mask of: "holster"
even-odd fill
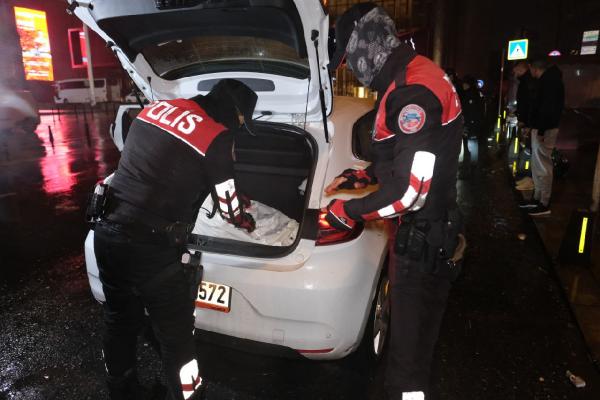
[[[86,221],[89,223],[94,223],[98,221],[104,214],[106,210],[109,196],[109,186],[103,183],[99,183],[94,187],[94,191],[90,195],[88,200],[88,204],[86,210]]]
[[[155,288],[167,279],[183,271],[186,280],[189,284],[189,295],[191,300],[195,300],[197,295],[198,287],[202,281],[203,273],[203,267],[200,263],[201,254],[199,253],[192,254],[186,251],[181,256],[180,264],[174,263],[170,264],[161,271],[152,277],[141,285],[134,289],[134,294],[139,295],[144,292],[149,292],[155,290]]]
[[[441,244],[438,248],[436,271],[447,277],[452,281],[456,280],[462,271],[463,259],[464,252],[466,248],[466,240],[464,234],[463,216],[457,207],[448,211],[446,221],[444,221],[442,232],[442,240]]]
[[[446,218],[434,221],[418,218],[411,214],[402,216],[400,224],[397,231],[395,243],[395,253],[416,262],[419,266],[419,270],[424,273],[438,274],[447,277],[451,280],[455,280],[460,274],[462,267],[462,257],[467,244],[462,234],[463,228],[462,216],[459,210],[455,208],[447,212]]]
[[[190,224],[180,222],[176,222],[166,226],[164,229],[170,244],[177,246],[183,246],[187,243],[189,235],[194,227]]]
[[[411,215],[406,215],[401,218],[401,222],[398,228],[395,243],[395,250],[396,254],[409,257],[412,261],[419,261],[427,258],[427,252],[428,248],[427,237],[431,227],[429,221],[422,219],[418,219]]]
[[[187,251],[183,253],[181,261],[183,268],[184,274],[190,286],[190,291],[189,293],[192,300],[196,299],[199,287],[202,281],[203,275],[203,267],[201,264],[201,253],[191,253]]]

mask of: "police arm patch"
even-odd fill
[[[403,133],[407,134],[411,134],[416,133],[422,129],[425,123],[426,119],[426,113],[423,108],[416,104],[409,104],[402,108],[399,114],[398,119],[398,124],[399,128]]]

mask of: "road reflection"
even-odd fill
[[[3,132],[0,136],[0,219],[0,245],[3,257],[1,275],[16,277],[22,276],[28,269],[35,268],[31,261],[54,254],[79,254],[88,228],[83,220],[87,197],[96,182],[111,173],[117,165],[119,154],[108,134],[108,127],[114,116],[110,113],[97,112],[92,119],[88,112],[85,120],[82,114],[42,115],[41,122],[34,132]]]

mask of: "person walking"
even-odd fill
[[[553,172],[552,152],[555,146],[559,130],[559,126],[564,106],[565,96],[561,70],[556,65],[552,65],[545,59],[538,59],[529,64],[532,77],[537,80],[536,94],[533,100],[531,108],[531,142],[532,150],[531,169],[534,186],[534,193],[528,209],[528,214],[534,216],[548,215],[552,212],[549,207],[552,192]]]
[[[94,247],[105,298],[104,315],[106,330],[103,340],[103,351],[110,399],[115,400],[135,400],[143,398],[136,374],[136,342],[146,311],[159,344],[168,387],[169,400],[195,399],[202,383],[195,351],[193,309],[199,281],[199,270],[191,270],[181,262],[187,235],[191,230],[202,202],[212,192],[215,206],[223,218],[237,227],[251,231],[255,225],[251,216],[246,213],[235,187],[232,154],[235,132],[243,125],[250,130],[257,96],[249,87],[236,80],[226,79],[216,84],[207,96],[159,101],[145,107],[131,124],[118,167],[106,189],[109,195],[106,205],[96,216]]]
[[[477,143],[481,143],[480,136],[485,134],[483,133],[484,115],[484,99],[477,85],[476,79],[472,75],[467,75],[462,79],[460,91],[458,91],[464,118],[464,123],[463,146],[465,155],[470,154],[468,147],[468,142],[470,138],[475,137],[479,139]]]
[[[384,389],[391,400],[423,400],[428,396],[430,367],[451,283],[459,271],[459,257],[456,253],[460,241],[461,219],[456,203],[456,179],[463,128],[460,102],[453,85],[443,71],[430,60],[417,54],[411,47],[399,41],[394,23],[384,9],[372,3],[360,3],[347,10],[335,23],[336,49],[331,62],[331,68],[337,68],[345,56],[348,66],[361,83],[379,93],[373,143],[374,163],[365,170],[347,169],[325,188],[326,195],[332,195],[341,189],[358,189],[374,183],[379,183],[379,189],[363,198],[346,201],[334,198],[328,206],[326,219],[334,228],[347,231],[360,222],[384,218],[392,225],[389,271],[391,287],[391,315],[389,355]]]

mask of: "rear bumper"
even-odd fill
[[[287,347],[310,359],[339,359],[349,354],[359,345],[371,306],[379,276],[386,254],[386,240],[380,229],[366,229],[358,238],[348,243],[313,248],[310,256],[299,264],[298,268],[278,271],[265,263],[264,268],[250,267],[239,256],[235,266],[225,260],[219,261],[222,255],[203,253],[204,276],[207,281],[232,286],[231,311],[227,313],[201,308],[196,308],[196,326],[203,330],[253,341]],[[300,245],[295,253],[303,250]],[[302,254],[294,254],[300,258]]]
[[[297,352],[287,347],[239,338],[198,329],[195,334],[195,337],[201,341],[207,343],[226,347],[253,354],[291,359],[303,359],[304,357]]]
[[[310,255],[303,256],[307,246],[299,246],[297,250],[285,259],[298,258],[297,266],[287,265],[285,270],[277,269],[278,258],[270,261],[203,253],[204,280],[232,286],[231,311],[227,313],[201,308],[196,309],[195,326],[205,331],[229,337],[234,343],[236,338],[251,342],[258,342],[279,348],[285,353],[296,353],[310,359],[338,359],[346,356],[356,349],[362,337],[380,273],[386,254],[386,240],[381,230],[368,226],[357,239],[347,243],[312,248]],[[98,274],[93,248],[93,230],[85,241],[85,251],[87,270],[93,295],[99,302],[105,300]]]

